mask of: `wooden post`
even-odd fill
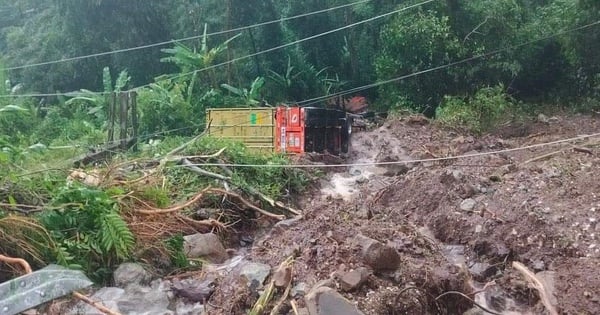
[[[138,139],[138,132],[137,99],[137,94],[134,90],[129,93],[130,106],[132,118],[132,125],[133,151],[137,151],[138,147],[137,143]]]
[[[119,96],[120,104],[119,118],[120,126],[120,131],[119,135],[120,145],[121,149],[126,150],[127,148],[127,130],[128,110],[128,106],[129,100],[128,93],[122,91]]]
[[[107,144],[110,145],[114,142],[114,132],[116,116],[116,94],[117,93],[113,92],[111,93],[106,95],[106,100],[108,107],[107,112],[108,110],[108,133]]]

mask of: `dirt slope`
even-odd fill
[[[592,138],[574,143],[440,162],[415,163],[411,165],[361,166],[338,168],[328,173],[327,178],[300,200],[299,205],[305,212],[304,219],[277,226],[263,237],[258,237],[248,255],[248,259],[276,266],[288,256],[295,255],[293,284],[311,287],[319,281],[339,276],[346,271],[365,265],[355,240],[359,233],[396,248],[401,253],[401,267],[395,272],[376,272],[356,291],[342,294],[367,314],[461,314],[473,307],[471,301],[455,293],[439,296],[448,290],[461,292],[493,312],[542,314],[546,312],[539,301],[538,294],[510,264],[514,261],[521,262],[545,281],[560,314],[600,314],[600,248],[598,243],[600,206],[599,151],[600,138]],[[374,130],[353,134],[350,163],[385,162],[451,156],[508,149],[599,132],[600,122],[591,117],[576,116],[531,123],[525,127],[507,127],[496,134],[475,137],[437,128],[420,119],[395,119]],[[224,313],[241,312],[250,302],[231,304],[232,295],[239,301],[245,290],[217,289],[211,303],[230,306]],[[299,293],[295,298],[300,308],[305,304]]]

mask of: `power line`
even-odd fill
[[[102,56],[145,49],[155,47],[162,46],[179,42],[187,41],[204,37],[204,35],[197,35],[188,37],[150,44],[115,50],[73,57],[50,61],[11,67],[0,69],[0,71],[8,71],[29,68],[46,65],[55,64]],[[247,30],[254,28],[282,22],[309,16],[328,12],[353,6],[371,1],[372,0],[363,0],[352,3],[338,6],[288,17],[282,18],[275,20],[255,24],[206,34],[206,37]]]
[[[204,163],[188,164],[188,166],[207,166],[230,167],[268,168],[328,168],[345,167],[368,166],[380,166],[406,164],[413,164],[431,162],[435,162],[464,159],[469,158],[486,156],[514,152],[543,147],[557,145],[600,136],[600,133],[593,133],[595,134],[585,135],[548,142],[507,149],[454,156],[436,158],[418,159],[406,160],[402,161],[382,162],[356,163],[323,165],[307,164],[291,164],[287,165],[283,164],[246,164],[224,163]],[[186,167],[183,165],[177,165],[171,167]]]
[[[312,105],[329,98],[341,96],[365,90],[387,84],[399,81],[427,73],[447,68],[472,61],[478,59],[491,56],[502,52],[518,48],[555,37],[592,27],[600,24],[600,20],[595,22],[544,37],[508,47],[499,49],[489,52],[473,56],[462,60],[449,63],[439,66],[416,72],[406,75],[362,86],[331,94],[326,96],[322,96],[297,102],[295,104],[307,106]]]
[[[314,35],[288,43],[248,55],[232,59],[228,61],[185,73],[175,75],[170,77],[171,79],[184,77],[233,63],[263,54],[298,44],[307,41],[327,35],[346,29],[378,19],[386,17],[395,14],[432,2],[437,0],[428,0],[416,4],[373,17],[325,32]],[[68,95],[73,92],[69,93],[46,93],[30,94],[8,95],[0,95],[0,98],[17,97],[42,97]],[[130,91],[150,86],[155,83],[151,83],[135,87],[129,90]],[[94,94],[99,95],[107,94],[110,92],[94,92]]]

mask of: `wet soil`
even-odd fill
[[[598,241],[600,205],[600,138],[591,138],[570,143],[452,160],[376,166],[363,165],[337,168],[328,172],[323,180],[299,198],[298,205],[305,213],[302,219],[276,226],[263,236],[258,235],[245,258],[277,267],[288,256],[296,256],[293,267],[293,285],[304,284],[309,288],[324,279],[336,279],[343,272],[365,265],[355,240],[360,233],[397,249],[402,257],[401,265],[396,272],[374,273],[362,287],[352,293],[340,292],[366,314],[463,314],[474,306],[472,300],[497,313],[546,314],[537,293],[511,263],[516,260],[546,280],[547,286],[560,314],[600,314],[600,245]],[[345,163],[387,162],[437,158],[510,149],[600,132],[600,120],[585,116],[562,116],[512,128],[508,126],[491,135],[475,136],[438,128],[421,119],[395,118],[376,129],[353,134],[351,155]],[[245,286],[219,285],[209,304],[228,307],[213,310],[225,314],[244,314],[258,297]],[[299,307],[305,306],[302,296],[298,293],[294,298]],[[448,291],[463,293],[466,297]]]

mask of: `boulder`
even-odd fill
[[[376,240],[366,237],[362,235],[358,235],[357,238],[359,244],[362,248],[362,255],[364,262],[376,271],[390,271],[395,270],[399,267],[401,260],[400,256],[396,249],[390,246],[384,244]]]
[[[149,283],[151,279],[151,274],[144,269],[141,265],[134,263],[123,263],[114,271],[113,276],[115,284],[118,287],[124,288],[129,285],[132,284],[144,285]]]
[[[184,236],[184,250],[188,258],[201,258],[213,263],[222,263],[229,258],[226,250],[219,239],[217,235],[210,233],[198,233],[196,234]]]
[[[241,267],[240,271],[240,275],[245,278],[248,282],[248,286],[253,286],[253,283],[259,287],[262,286],[265,280],[269,275],[271,271],[271,267],[268,265],[259,263],[251,262],[247,262]]]

